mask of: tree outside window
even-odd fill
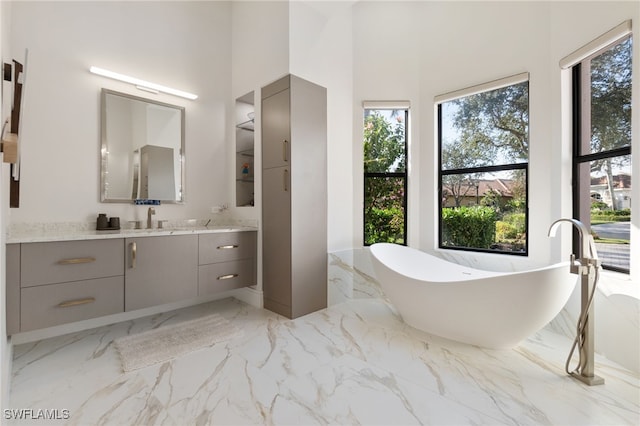
[[[406,244],[406,209],[407,175],[406,171],[407,153],[407,132],[408,110],[404,109],[364,109],[364,139],[363,143],[364,155],[364,244],[369,245],[379,242],[388,242],[402,244]]]
[[[517,254],[527,254],[527,182],[529,139],[529,86],[527,80],[518,83],[457,98],[438,105],[440,160],[440,247]]]
[[[591,227],[598,253],[604,268],[628,273],[630,268],[630,229],[632,180],[631,176],[632,38],[627,37],[583,60],[573,68],[574,94],[574,179],[577,184],[574,191],[574,217]]]

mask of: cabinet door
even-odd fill
[[[21,244],[6,244],[6,323],[7,335],[11,335],[20,331],[20,305],[21,301],[20,296],[20,252]]]
[[[289,164],[290,154],[290,90],[286,89],[262,100],[262,153],[263,169],[285,166]]]
[[[291,308],[291,209],[290,184],[290,172],[288,167],[268,169],[263,171],[263,287],[265,303],[274,302],[281,306]],[[268,309],[275,310],[269,305]],[[280,310],[275,311],[284,314]]]
[[[176,236],[166,236],[131,238],[126,239],[125,296],[125,310],[128,311],[192,298],[197,296],[198,235],[178,235]]]

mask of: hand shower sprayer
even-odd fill
[[[594,374],[594,314],[592,305],[598,279],[600,264],[593,238],[588,228],[581,222],[575,219],[562,218],[555,221],[551,226],[548,233],[548,237],[554,237],[557,227],[563,222],[570,222],[578,229],[580,240],[580,249],[577,262],[575,254],[570,254],[570,273],[579,275],[581,279],[581,311],[577,326],[577,333],[565,365],[565,371],[571,376],[589,385],[598,385],[604,383],[604,379]],[[572,372],[569,367],[575,348],[579,347],[579,364]]]

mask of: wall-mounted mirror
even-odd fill
[[[101,202],[123,202],[130,203],[136,199],[148,199],[159,200],[164,203],[184,203],[184,194],[183,189],[185,172],[184,163],[184,134],[185,108],[105,89],[101,91]]]

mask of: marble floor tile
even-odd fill
[[[14,347],[11,409],[49,409],[68,410],[69,418],[50,422],[13,420],[7,424],[127,425],[132,424],[202,425],[211,424],[257,425],[366,424],[403,425],[407,424],[640,425],[640,377],[600,356],[596,360],[596,372],[607,380],[604,386],[588,387],[566,376],[563,366],[572,341],[548,328],[540,331],[512,350],[488,350],[443,339],[409,327],[388,302],[373,279],[338,257],[330,260],[329,287],[331,306],[293,321],[231,298]],[[112,342],[115,338],[202,316],[212,312],[219,313],[243,331],[242,336],[188,354],[173,360],[124,374]]]

